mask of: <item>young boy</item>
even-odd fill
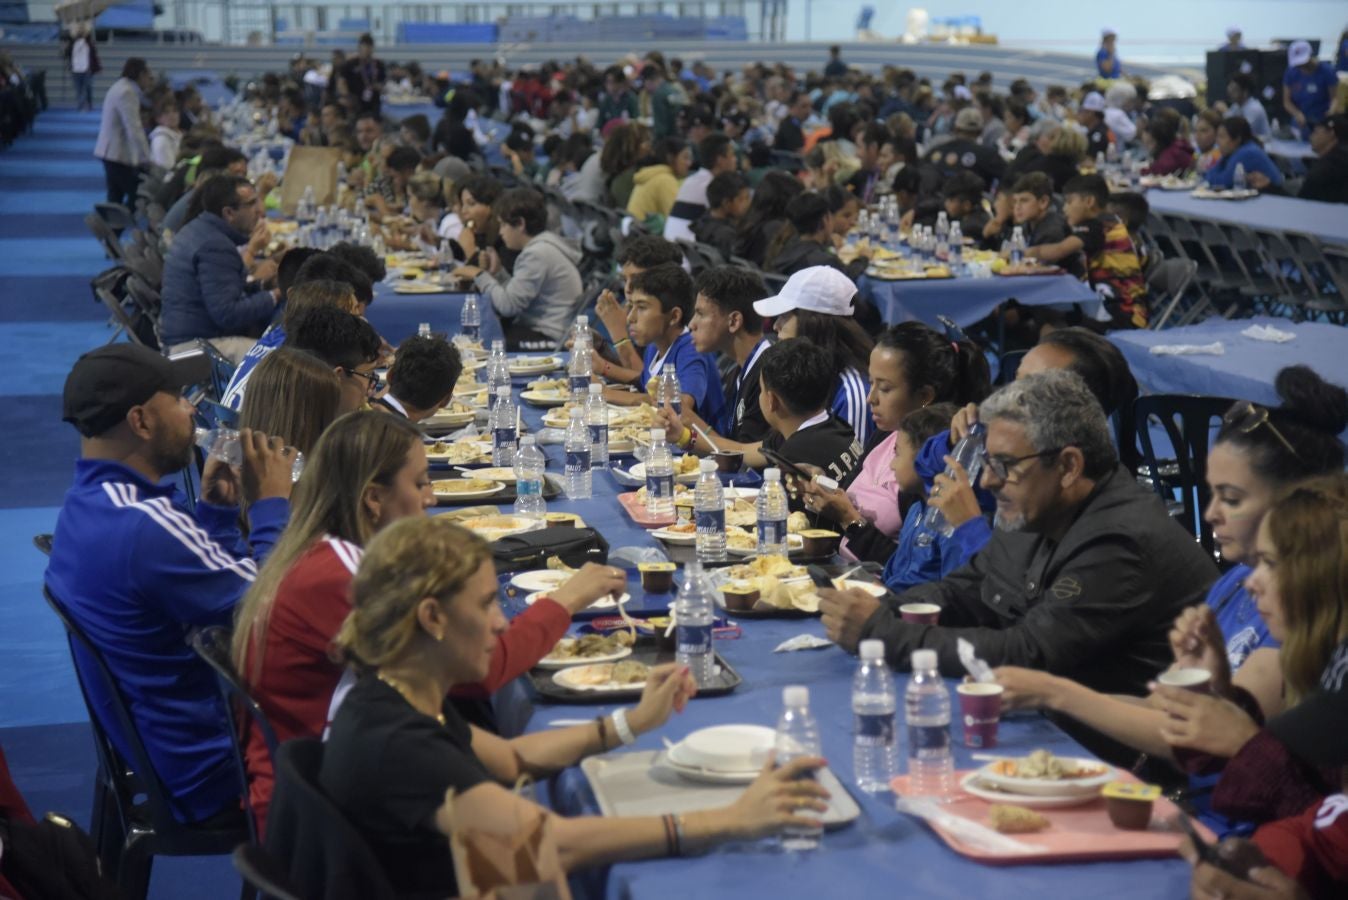
[[[768,293],[759,273],[737,266],[726,265],[708,269],[699,276],[696,283],[697,293],[690,327],[694,348],[701,353],[719,354],[733,359],[735,364],[721,384],[726,401],[723,417],[710,425],[715,433],[740,443],[760,442],[769,429],[759,406],[759,372],[761,359],[770,342],[763,334],[763,319],[753,308],[753,303],[766,297]]]
[[[731,171],[715,176],[706,189],[708,211],[692,224],[691,231],[697,241],[717,248],[727,261],[732,256],[738,235],[737,226],[740,219],[747,213],[752,197],[748,180],[741,173]]]
[[[1015,227],[1020,227],[1027,247],[1061,242],[1070,235],[1071,230],[1062,215],[1052,207],[1053,181],[1046,173],[1032,172],[1019,178],[1011,188],[998,195],[997,214],[990,222],[984,233],[988,249],[997,250],[1013,236]],[[1069,258],[1059,262],[1063,268],[1080,278],[1085,276],[1079,258]]]
[[[637,393],[610,387],[604,394],[610,401],[620,405],[638,405],[649,400],[651,383],[670,365],[674,367],[680,383],[682,408],[710,422],[718,421],[724,407],[724,399],[714,356],[697,352],[687,325],[694,307],[694,285],[691,277],[677,264],[665,263],[644,271],[633,277],[628,301],[627,330],[632,342],[643,348],[642,367],[638,372],[612,365],[602,375],[608,379],[637,384]]]
[[[832,356],[823,348],[806,339],[791,339],[778,342],[764,352],[761,362],[759,405],[766,421],[771,428],[761,445],[762,450],[773,452],[792,463],[815,466],[837,482],[844,483],[862,458],[863,448],[850,425],[828,410],[834,373]]]
[[[1107,205],[1108,212],[1119,217],[1123,222],[1136,249],[1144,273],[1148,270],[1149,260],[1148,246],[1143,238],[1142,233],[1149,211],[1149,204],[1144,195],[1137,192],[1117,192],[1111,194]]]
[[[177,128],[181,117],[172,93],[158,99],[153,107],[156,126],[150,133],[151,155],[151,163],[164,169],[173,169],[176,163],[183,135]]]
[[[990,216],[984,208],[984,194],[986,186],[982,178],[973,172],[965,171],[950,176],[945,182],[942,189],[944,209],[951,224],[958,222],[963,235],[976,238],[982,234]]]
[[[1092,174],[1073,177],[1064,187],[1064,212],[1072,233],[1062,241],[1036,245],[1027,249],[1026,256],[1050,263],[1058,263],[1084,254],[1087,280],[1100,296],[1111,318],[1105,328],[1145,328],[1147,324],[1146,284],[1139,257],[1125,225],[1119,217],[1106,211],[1110,193],[1103,176]]]
[[[627,312],[612,290],[604,290],[597,299],[595,313],[596,317],[603,325],[612,343],[611,348],[605,347],[596,339],[593,366],[594,372],[606,378],[618,377],[614,373],[619,371],[638,372],[643,365],[643,359],[628,335]],[[627,241],[618,256],[625,300],[631,298],[634,277],[644,271],[662,264],[682,265],[684,258],[680,245],[656,235],[642,235]]]

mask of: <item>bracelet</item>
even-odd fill
[[[685,426],[679,437],[675,442],[677,446],[683,449],[688,449],[691,444],[691,437],[692,433],[690,429]]]
[[[662,815],[662,823],[665,829],[666,847],[666,856],[672,856],[678,855],[676,853],[678,837],[677,836],[675,817],[671,814]]]
[[[626,746],[635,742],[636,738],[627,720],[627,711],[624,709],[618,709],[611,716],[615,731],[622,745]]]
[[[684,856],[684,817],[681,815],[670,815],[674,823],[674,856]]]
[[[601,747],[601,752],[608,750],[607,724],[606,726],[605,717],[601,715],[596,717],[596,723],[598,727]]]

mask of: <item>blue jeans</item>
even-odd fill
[[[72,73],[74,85],[77,108],[82,110],[87,109],[93,110],[93,96],[92,92],[94,76],[92,72]]]

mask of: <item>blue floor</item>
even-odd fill
[[[104,196],[102,166],[91,154],[98,127],[98,114],[49,109],[39,117],[34,132],[0,153],[0,356],[7,361],[0,375],[0,585],[0,741],[17,784],[36,814],[57,810],[88,826],[95,762],[85,712],[61,630],[39,594],[45,558],[30,544],[33,534],[51,531],[79,449],[77,434],[60,420],[60,394],[66,373],[78,355],[107,341],[111,335],[102,306],[94,302],[88,280],[110,265],[82,219]],[[151,898],[237,898],[240,884],[226,858],[163,859],[155,862]]]

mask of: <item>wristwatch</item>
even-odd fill
[[[843,531],[846,536],[850,538],[854,536],[854,532],[858,531],[863,528],[869,523],[862,517],[857,517],[843,525]]]

